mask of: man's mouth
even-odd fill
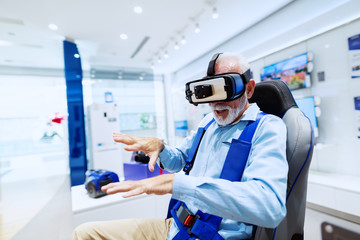
[[[214,110],[214,111],[217,117],[218,116],[225,118],[228,114],[228,110],[226,109],[222,110]]]

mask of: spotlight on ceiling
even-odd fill
[[[200,31],[199,25],[200,24],[196,23],[195,27],[195,31],[194,29],[195,33],[199,33]]]
[[[212,17],[213,19],[217,19],[219,16],[218,11],[217,13],[217,8],[215,7],[213,8]]]
[[[183,34],[181,41],[180,40],[181,44],[183,44],[183,45],[187,43],[185,36]]]
[[[177,50],[179,49],[179,46],[177,42],[175,42],[174,49]]]

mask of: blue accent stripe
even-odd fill
[[[277,226],[274,230],[273,236],[272,240],[276,239],[275,238],[276,230],[277,232]]]

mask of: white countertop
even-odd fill
[[[87,192],[84,186],[85,185],[77,185],[79,186],[75,186],[71,187],[72,203],[72,209],[73,213],[77,213],[86,211],[91,209],[95,209],[101,207],[116,204],[121,202],[130,201],[134,199],[147,197],[147,195],[145,194],[129,198],[123,198],[121,193],[111,195],[107,195],[99,198],[92,198],[87,195]]]

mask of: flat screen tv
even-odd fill
[[[317,137],[319,136],[318,124],[316,115],[315,110],[314,97],[312,96],[308,97],[295,99],[296,102],[299,108],[309,119],[312,126],[314,132],[314,136]]]
[[[308,53],[304,53],[299,55],[265,67],[263,69],[263,73],[261,76],[261,81],[276,80],[281,80],[285,82],[289,86],[290,90],[292,90],[310,87],[311,86],[310,75],[308,72],[308,63],[309,65],[308,57]]]

